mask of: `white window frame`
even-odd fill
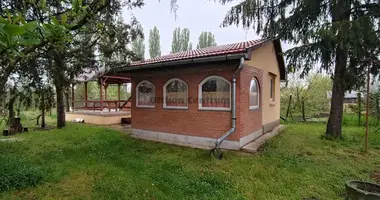
[[[173,79],[169,79],[164,85],[163,90],[163,108],[172,109],[188,109],[188,103],[189,105],[188,98],[188,91],[189,89],[188,84],[184,81],[178,78],[171,78]],[[167,106],[166,103],[166,87],[169,86],[167,85],[173,81],[177,81],[181,82],[185,84],[187,88],[186,94],[186,98],[185,100],[186,102],[186,106]]]
[[[220,76],[212,75],[213,76],[209,76],[204,79],[203,80],[198,86],[198,98],[199,96],[198,103],[198,108],[199,110],[203,110],[226,111],[230,111],[231,109],[231,104],[232,98],[231,93],[232,95],[231,87],[231,83],[226,79]],[[202,88],[203,84],[209,80],[209,79],[213,79],[211,78],[218,78],[223,80],[229,84],[230,102],[229,108],[215,107],[203,107],[202,104],[202,98],[203,100],[202,93]]]
[[[270,101],[271,103],[275,102],[276,94],[275,95],[276,89],[276,85],[275,87],[276,81],[276,75],[272,73],[269,73],[270,79],[269,78],[270,84],[269,82],[270,86],[269,85],[270,89],[270,93],[269,98],[270,96]]]
[[[154,90],[153,96],[154,94],[153,98],[155,98],[156,94],[155,96],[155,85],[149,81],[145,80],[141,81],[137,84],[136,89],[136,107],[145,108],[155,108],[155,102],[154,105],[139,105],[139,98],[138,100],[139,94],[138,95],[139,91],[138,89],[140,85],[144,83],[148,83],[152,85],[153,85],[153,92]]]
[[[253,77],[250,82],[249,95],[249,109],[252,110],[258,109],[260,106],[260,87],[258,79],[255,77]],[[252,106],[251,103],[251,83],[252,81],[256,81],[255,82],[257,86],[257,91],[258,89],[257,93],[258,105],[256,105]]]

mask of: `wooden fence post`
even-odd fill
[[[303,96],[301,101],[302,111],[302,117],[304,122],[306,122],[305,113],[304,99],[304,98]]]

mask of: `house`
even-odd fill
[[[131,127],[133,136],[146,139],[195,147],[212,147],[238,150],[248,143],[279,126],[280,122],[280,81],[286,80],[286,74],[280,40],[254,40],[244,42],[181,52],[142,61],[134,62],[113,72],[120,77],[130,77],[132,85],[132,103],[131,110],[132,120]]]
[[[363,98],[363,96],[360,92],[356,91],[347,91],[346,93],[345,91],[343,102],[345,105],[354,104],[356,104],[358,100],[358,96],[359,92],[362,98]],[[327,91],[327,98],[330,99],[331,99],[332,95],[332,91]]]

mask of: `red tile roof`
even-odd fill
[[[260,40],[253,40],[244,42],[229,44],[218,46],[192,50],[185,51],[171,54],[141,61],[133,62],[128,66],[141,66],[149,64],[165,62],[181,60],[195,58],[205,57],[209,56],[228,55],[226,54],[242,53],[246,52],[247,49],[252,48],[263,43],[267,42],[269,40],[262,39],[258,39]]]

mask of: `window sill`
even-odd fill
[[[136,108],[155,108],[155,106],[149,106],[145,105],[147,106],[141,105],[136,105]]]
[[[276,104],[273,100],[271,103],[270,101],[270,106],[275,106]]]
[[[231,108],[223,108],[213,107],[215,108],[211,107],[199,107],[198,110],[201,111],[231,111]]]
[[[176,110],[186,110],[189,108],[187,107],[182,107],[168,106],[163,106],[163,109]]]
[[[249,109],[251,111],[258,110],[259,108],[259,106],[250,106]]]

